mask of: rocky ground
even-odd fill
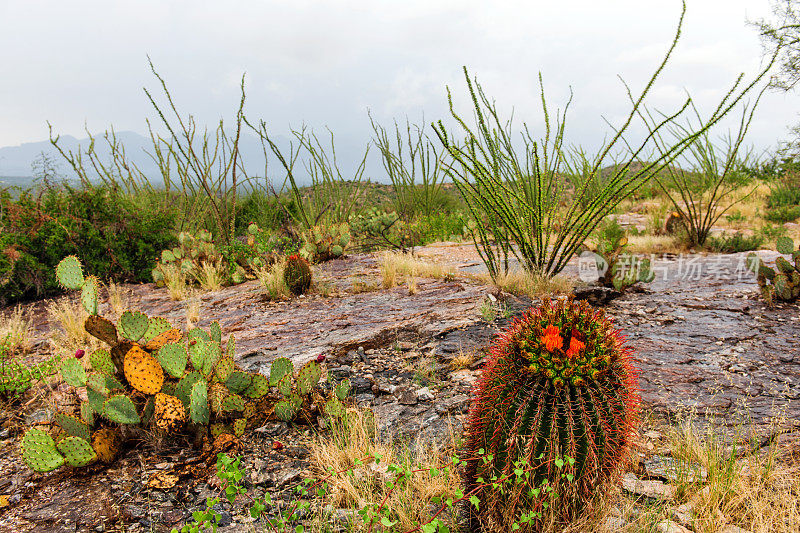
[[[381,430],[401,439],[435,439],[444,444],[459,432],[465,418],[471,388],[479,374],[485,351],[496,331],[533,302],[527,299],[496,293],[469,277],[481,267],[470,246],[444,244],[422,248],[418,253],[456,268],[459,274],[448,280],[417,279],[418,291],[411,295],[406,285],[382,290],[376,258],[361,254],[322,265],[315,274],[327,292],[280,303],[266,301],[256,281],[201,296],[199,326],[219,319],[225,335],[236,334],[239,364],[265,373],[273,359],[286,355],[298,364],[324,353],[329,375],[351,378],[355,404],[373,409]],[[603,304],[636,349],[644,407],[656,425],[673,420],[688,409],[696,410],[700,418],[732,427],[744,419],[769,437],[776,432],[795,433],[800,415],[800,307],[794,304],[766,308],[758,298],[754,278],[742,269],[744,254],[664,257],[655,262],[657,279],[641,291],[633,291]],[[111,467],[96,466],[72,472],[67,469],[44,475],[32,473],[20,462],[13,425],[5,424],[0,459],[0,495],[7,495],[9,504],[0,509],[0,529],[10,531],[81,531],[142,530],[165,531],[179,526],[215,492],[214,451],[147,441],[123,454]],[[243,455],[251,494],[285,491],[309,472],[307,443],[316,431],[310,426],[292,426],[268,419],[228,450]],[[663,462],[658,453],[661,434],[646,427],[642,432],[642,464],[625,478],[625,490],[642,495],[664,481]],[[185,325],[187,302],[170,301],[165,290],[145,285],[129,287],[129,306]],[[223,508],[224,531],[247,530],[252,519]],[[35,403],[22,407],[29,419],[47,419],[48,411]],[[35,320],[40,343],[45,343],[49,326],[42,311]],[[600,304],[609,295],[583,290],[582,296]],[[496,310],[495,319],[479,312],[485,300]],[[568,268],[567,275],[582,276],[579,260]]]

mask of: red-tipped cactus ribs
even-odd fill
[[[617,476],[627,456],[638,418],[639,398],[631,352],[603,312],[583,303],[561,301],[547,303],[528,312],[497,337],[491,349],[491,354],[472,403],[465,450],[467,491],[474,491],[481,501],[478,510],[471,506],[470,521],[487,531],[508,531],[513,521],[518,521],[522,531],[536,531],[542,526],[541,515],[548,507],[558,521],[568,522],[587,510]],[[534,518],[519,522],[525,516]]]

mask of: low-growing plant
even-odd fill
[[[764,244],[765,240],[763,236],[758,234],[746,235],[740,232],[732,234],[710,235],[706,242],[706,247],[715,252],[724,253],[734,253],[757,250]]]
[[[613,217],[600,225],[597,238],[598,242],[595,248],[589,250],[594,256],[595,262],[599,275],[598,281],[601,285],[623,291],[638,283],[651,283],[655,276],[651,269],[650,258],[641,259],[625,252],[628,241],[627,233]]]
[[[800,250],[795,249],[794,242],[789,237],[780,237],[777,241],[777,252],[790,257],[791,261],[782,256],[776,257],[775,268],[768,267],[756,254],[749,254],[748,259],[748,268],[757,274],[757,280],[762,296],[767,304],[771,305],[776,301],[796,301],[800,296]]]
[[[0,337],[0,398],[6,401],[18,398],[33,386],[36,382],[40,382],[56,372],[61,360],[61,356],[55,355],[37,364],[27,364],[19,360],[22,354],[14,350],[14,346],[9,337]]]
[[[99,460],[108,463],[113,460],[122,442],[146,428],[167,435],[175,435],[187,432],[216,439],[223,434],[242,436],[250,419],[257,415],[256,402],[270,392],[269,380],[266,376],[241,370],[234,361],[235,341],[231,335],[223,348],[220,324],[213,321],[208,331],[195,328],[184,333],[162,318],[149,317],[138,311],[124,311],[116,323],[99,315],[99,281],[93,276],[85,277],[79,259],[70,255],[58,264],[56,277],[64,289],[80,291],[80,303],[88,315],[84,323],[85,331],[108,347],[90,351],[88,372],[81,360],[85,352],[81,349],[61,363],[61,375],[67,385],[85,390],[86,401],[81,402],[79,413],[56,413],[50,432],[40,428],[27,430],[22,440],[22,457],[30,468],[42,472],[52,470],[66,464],[73,467],[85,466]]]

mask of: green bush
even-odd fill
[[[765,217],[768,221],[779,223],[790,222],[795,220],[800,217],[800,173],[787,173],[783,178],[770,185],[771,191],[767,197]]]
[[[75,188],[63,183],[61,186],[26,190],[15,200],[6,192],[0,198],[0,305],[23,299],[45,296],[59,291],[53,272],[56,265],[64,256],[78,254],[82,257],[87,268],[103,279],[122,281],[150,281],[148,277],[161,250],[174,245],[175,239],[176,211],[152,206],[144,195],[133,198],[108,188],[94,187]]]
[[[749,236],[737,232],[732,235],[722,235],[718,236],[714,235],[709,236],[705,244],[710,250],[721,253],[735,253],[756,250],[760,248],[765,243],[765,236],[757,234]]]

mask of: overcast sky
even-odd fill
[[[628,105],[618,74],[639,90],[659,62],[674,33],[681,8],[678,0],[535,1],[438,0],[368,1],[304,0],[280,1],[84,1],[0,0],[0,147],[46,139],[48,119],[59,133],[81,137],[84,123],[94,132],[113,124],[117,130],[145,131],[144,119],[153,115],[141,87],[157,88],[145,59],[149,55],[169,85],[180,108],[210,122],[235,113],[240,76],[246,71],[248,115],[265,119],[276,135],[304,122],[316,128],[326,125],[345,138],[369,140],[368,108],[379,121],[425,115],[427,122],[446,116],[446,85],[453,87],[461,110],[467,112],[460,66],[467,65],[504,111],[515,110],[515,118],[539,125],[538,72],[542,73],[550,104],[563,106],[571,86],[575,95],[568,120],[568,141],[593,148],[608,130],[602,119],[620,120]],[[648,101],[652,108],[673,109],[689,90],[702,110],[716,103],[740,72],[755,73],[763,56],[758,37],[746,21],[770,15],[769,0],[689,0],[683,35],[676,55]],[[759,149],[772,147],[798,119],[800,101],[796,94],[769,94],[764,98],[749,139]]]

